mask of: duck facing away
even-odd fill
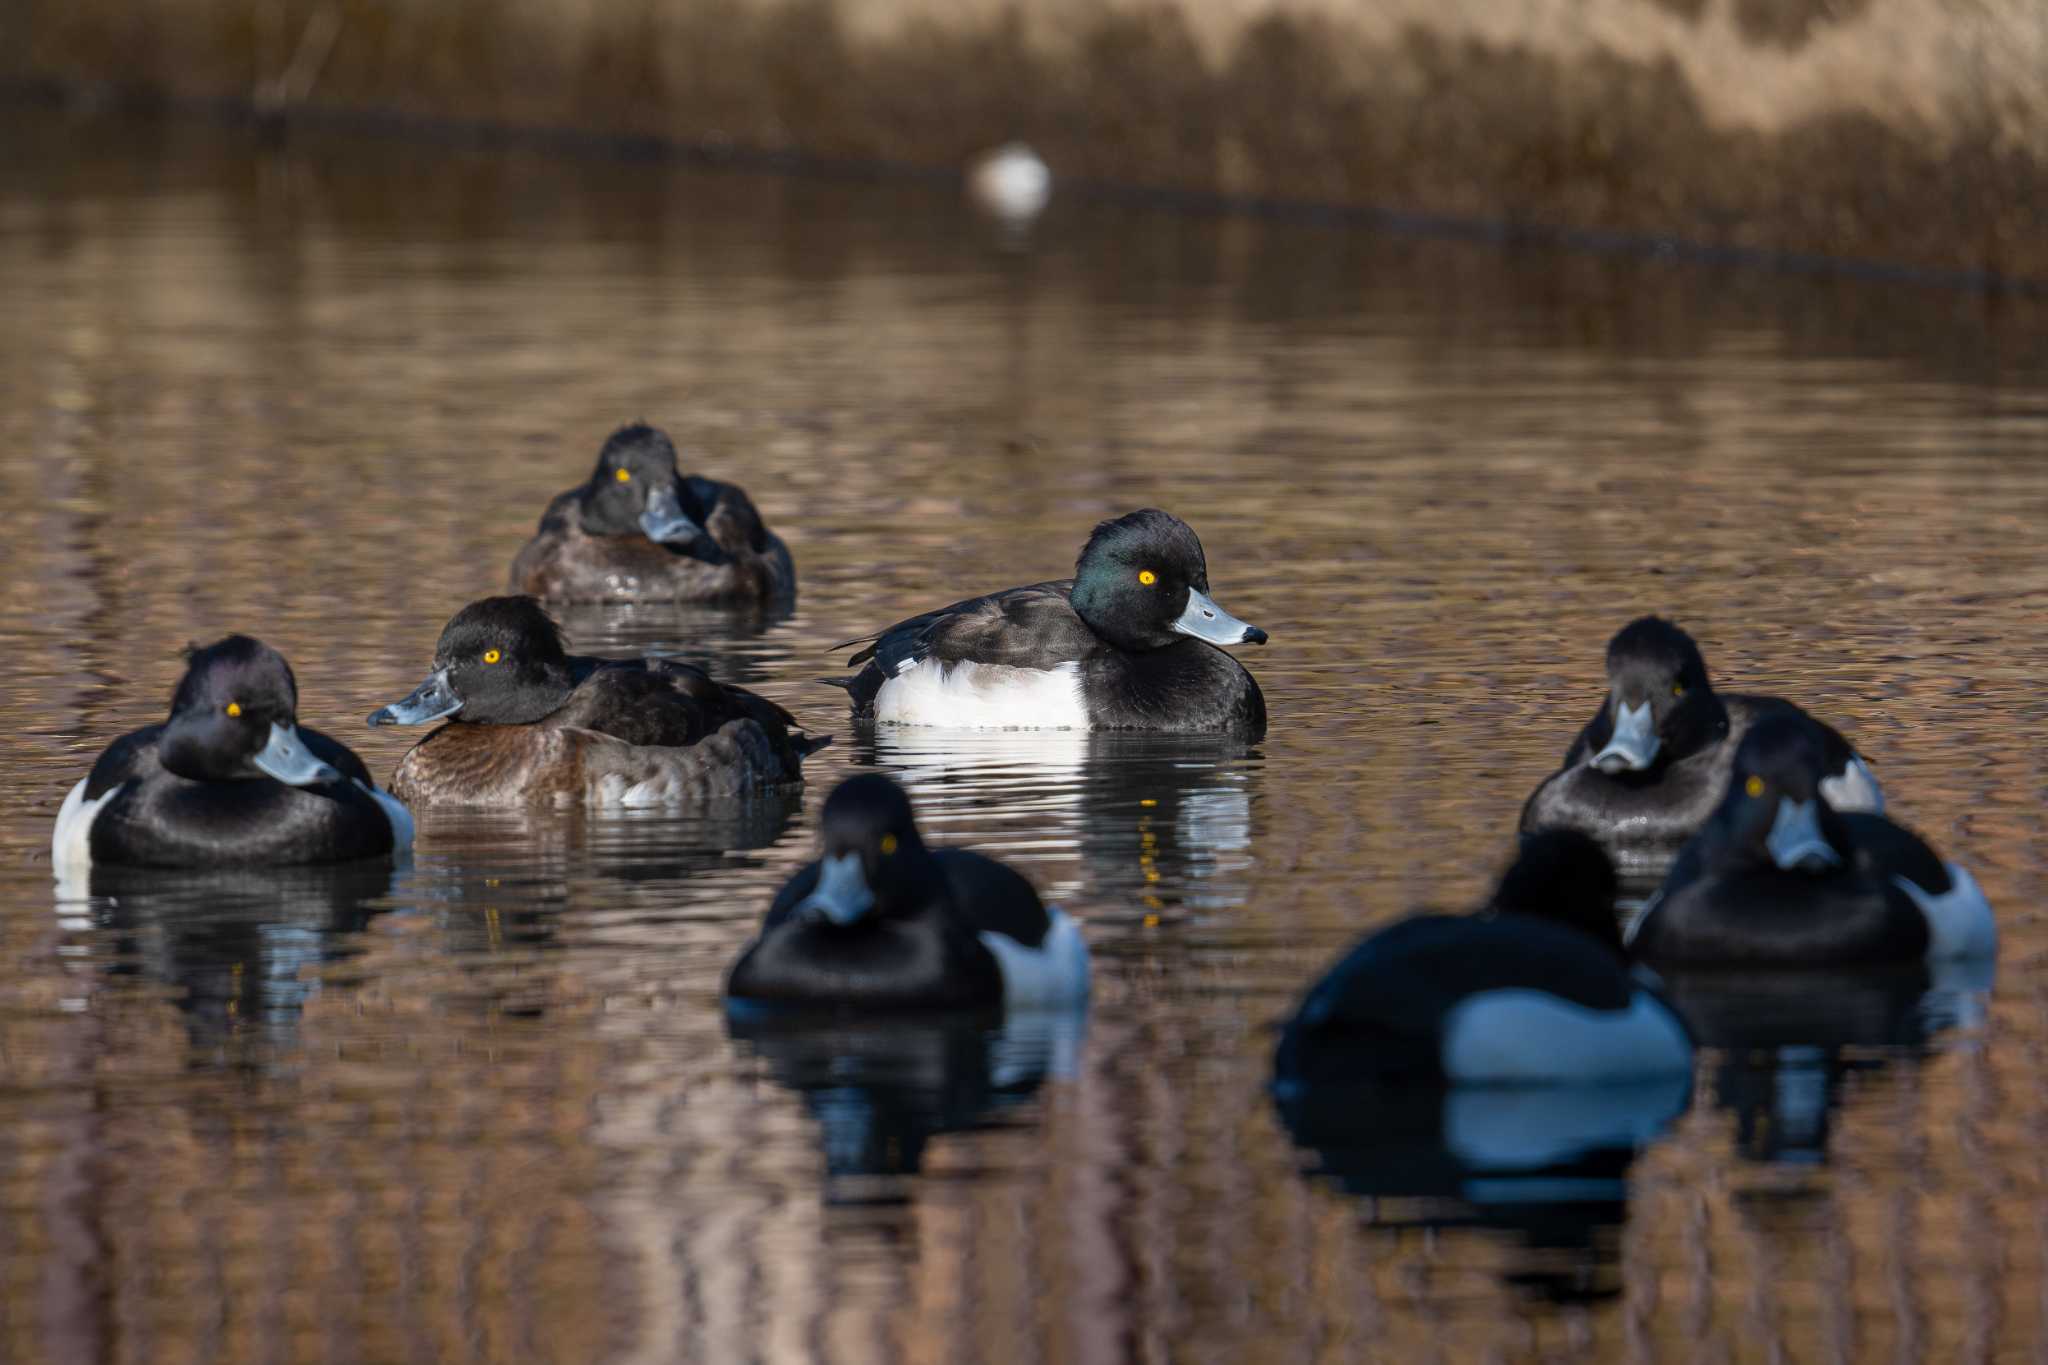
[[[404,853],[412,845],[413,823],[405,807],[375,786],[365,765],[346,745],[296,722],[296,678],[281,654],[249,636],[232,635],[204,648],[191,649],[166,722],[138,729],[112,742],[65,799],[52,836],[53,869],[61,876],[78,875],[94,864],[157,868],[207,868],[332,863]]]
[[[1661,887],[1637,917],[1630,942],[1637,955],[1657,963],[1714,965],[1847,966],[1989,957],[1996,952],[1996,929],[1990,906],[1965,868],[1944,861],[1916,835],[1881,816],[1833,809],[1824,791],[1836,761],[1827,731],[1802,715],[1779,715],[1759,720],[1738,746],[1728,788],[1712,816],[1679,855]]]
[[[1464,1084],[1589,1083],[1690,1074],[1692,1049],[1687,1029],[1665,1000],[1631,974],[1614,916],[1616,873],[1597,843],[1573,831],[1552,831],[1528,837],[1486,908],[1467,916],[1418,915],[1373,934],[1354,947],[1310,990],[1280,1039],[1275,1060],[1276,1082],[1284,1086],[1395,1079]]]
[[[1650,615],[1630,623],[1615,635],[1606,654],[1609,695],[1569,749],[1562,768],[1530,795],[1520,819],[1523,833],[1554,828],[1576,829],[1595,837],[1624,868],[1660,871],[1720,802],[1740,739],[1761,717],[1780,714],[1807,715],[1794,704],[1774,697],[1722,694],[1713,689],[1701,652],[1688,634],[1671,622]],[[1826,739],[1827,795],[1838,809],[1881,812],[1884,800],[1872,773],[1846,739],[1832,729],[1813,721]]]
[[[1085,1003],[1089,987],[1088,952],[1076,924],[1062,912],[1046,907],[1028,881],[1000,862],[965,849],[929,847],[921,840],[906,793],[885,775],[867,774],[846,780],[827,799],[821,818],[821,857],[798,872],[778,893],[756,938],[727,976],[726,993],[732,1000],[795,1008],[879,1011],[1065,1008]]]
[[[873,642],[847,661],[862,671],[833,683],[850,691],[854,717],[881,723],[969,728],[1120,729],[1262,737],[1267,723],[1263,696],[1247,669],[1217,646],[1266,642],[1266,633],[1226,612],[1211,599],[1203,547],[1186,523],[1158,509],[1143,509],[1098,525],[1080,555],[1074,578],[1008,589],[928,612],[846,645]]]
[[[515,556],[510,575],[510,591],[559,602],[609,601],[760,602],[791,599],[794,592],[794,566],[785,544],[766,528],[743,488],[679,472],[675,447],[665,433],[642,423],[621,427],[606,440],[590,478],[552,500],[533,539]]]
[[[393,775],[393,789],[414,805],[672,805],[762,792],[801,782],[801,760],[830,741],[807,738],[784,709],[740,687],[720,684],[699,668],[669,659],[613,660],[567,654],[558,627],[533,597],[484,598],[459,611],[440,635],[430,676],[407,697],[370,715],[371,726],[446,723],[408,750]]]

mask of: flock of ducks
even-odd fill
[[[1274,1066],[1282,1089],[1335,1079],[1507,1083],[1629,1080],[1691,1073],[1693,1036],[1654,975],[1656,967],[1835,968],[1990,957],[1997,946],[1991,910],[1969,874],[1887,818],[1872,770],[1845,737],[1786,700],[1716,692],[1695,642],[1675,624],[1648,616],[1623,627],[1606,651],[1607,696],[1521,812],[1519,854],[1484,907],[1467,916],[1416,915],[1363,939],[1309,990],[1281,1035]],[[554,499],[510,570],[512,593],[465,605],[441,632],[424,682],[369,716],[370,725],[436,726],[401,758],[385,791],[347,745],[298,722],[297,679],[279,653],[243,634],[192,650],[165,721],[114,739],[64,801],[51,839],[60,877],[98,866],[169,869],[314,864],[406,856],[416,809],[432,806],[701,806],[796,786],[809,756],[825,745],[779,705],[673,658],[612,659],[570,654],[543,601],[787,603],[796,589],[792,557],[738,486],[682,473],[667,435],[637,423],[612,434],[588,479]],[[842,686],[858,725],[1133,730],[1262,738],[1268,717],[1257,681],[1224,647],[1267,640],[1214,601],[1200,539],[1170,513],[1144,508],[1095,527],[1071,577],[964,599],[858,639]],[[1078,925],[997,860],[924,842],[905,792],[886,776],[864,773],[833,790],[821,813],[819,856],[784,885],[725,981],[730,1009],[841,1013],[1079,1008],[1089,996],[1089,955]],[[1656,888],[1621,922],[1618,873]]]

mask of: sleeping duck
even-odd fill
[[[854,717],[890,724],[967,728],[1120,729],[1262,737],[1267,722],[1263,696],[1248,670],[1219,646],[1266,642],[1266,632],[1233,617],[1211,598],[1202,544],[1185,521],[1149,507],[1098,525],[1080,554],[1074,578],[1003,590],[928,612],[846,645],[873,642],[847,661],[864,669],[850,678],[829,681],[850,691]]]
[[[856,1009],[866,1012],[1054,1009],[1084,1005],[1089,991],[1088,951],[1074,920],[1044,904],[1026,878],[992,858],[961,848],[931,848],[923,842],[905,792],[886,775],[865,774],[846,780],[829,796],[821,815],[821,857],[798,872],[778,893],[756,938],[730,971],[725,992],[734,1001],[801,1009]]]
[[[1690,636],[1672,622],[1647,615],[1617,632],[1607,649],[1608,697],[1568,750],[1563,767],[1534,791],[1521,813],[1523,833],[1555,828],[1577,829],[1599,840],[1625,871],[1659,873],[1721,800],[1738,744],[1749,727],[1768,714],[1806,715],[1795,704],[1774,697],[1721,694],[1712,687],[1701,652]],[[1872,773],[1848,741],[1832,729],[1814,721],[1825,744],[1826,795],[1837,809],[1882,812],[1884,798]]]
[[[207,868],[329,863],[406,853],[412,845],[413,822],[405,807],[376,787],[361,760],[344,745],[296,721],[296,678],[282,655],[250,636],[234,635],[190,652],[166,722],[134,731],[110,743],[62,804],[52,837],[53,869],[61,876],[78,876],[93,864],[159,868]]]
[[[584,483],[557,496],[549,505],[532,540],[514,557],[509,590],[553,601],[763,602],[790,599],[794,592],[794,566],[785,544],[766,528],[743,488],[679,472],[675,447],[664,432],[642,423],[615,430],[601,449],[596,467]]]
[[[1707,822],[1678,856],[1662,886],[1640,911],[1630,937],[1634,952],[1660,964],[1775,966],[1851,966],[1991,957],[1997,946],[1992,910],[1966,868],[1944,861],[1918,836],[1877,814],[1837,811],[1827,799],[1826,784],[1838,761],[1827,731],[1803,715],[1785,714],[1760,719],[1745,735],[1734,757],[1728,789]]]
[[[1276,1085],[1287,1087],[1378,1079],[1437,1084],[1554,1084],[1619,1082],[1690,1074],[1693,1048],[1687,1029],[1660,994],[1633,975],[1613,913],[1617,884],[1612,865],[1594,840],[1570,830],[1528,836],[1487,906],[1469,916],[1413,915],[1369,936],[1342,957],[1308,993],[1283,1032],[1275,1057]]]
[[[719,684],[700,668],[669,659],[614,660],[569,655],[555,623],[531,596],[485,598],[460,610],[439,636],[432,674],[410,695],[370,715],[371,726],[445,723],[404,755],[393,776],[393,789],[414,805],[559,805],[656,806],[746,795],[802,782],[801,761],[830,740],[808,738],[784,709],[740,687]]]

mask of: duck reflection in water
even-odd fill
[[[979,844],[1017,858],[1078,853],[1086,876],[1061,878],[1058,863],[1033,867],[1051,899],[1085,897],[1165,920],[1192,911],[1230,908],[1245,903],[1256,838],[1261,767],[1257,746],[1224,736],[1185,736],[1103,731],[939,731],[908,727],[884,727],[854,737],[854,762],[892,773],[938,826],[949,809],[972,804],[978,826],[993,818],[1017,823],[1001,832],[976,831]],[[1114,920],[1112,907],[1090,915]]]
[[[1425,1086],[1390,1079],[1275,1086],[1278,1113],[1293,1140],[1311,1159],[1303,1174],[1363,1198],[1366,1224],[1380,1231],[1470,1229],[1512,1239],[1504,1278],[1511,1284],[1556,1302],[1603,1300],[1621,1293],[1620,1240],[1628,1209],[1628,1174],[1639,1153],[1687,1110],[1690,1078],[1676,1075],[1617,1084],[1568,1086]]]
[[[1844,1082],[1852,1075],[1871,1077],[1897,1066],[1916,1066],[1941,1045],[1940,1036],[1982,1026],[1993,981],[1993,961],[1980,959],[1844,971],[1673,970],[1665,972],[1666,993],[1693,1031],[1698,1045],[1720,1054],[1712,1069],[1713,1102],[1736,1117],[1736,1152],[1754,1162],[1818,1164],[1826,1162],[1832,1119],[1842,1102]]]
[[[877,1019],[861,1022],[729,1005],[726,1025],[740,1055],[759,1059],[771,1081],[797,1094],[818,1124],[831,1202],[897,1200],[908,1196],[900,1187],[878,1186],[862,1178],[911,1176],[920,1170],[929,1141],[943,1134],[990,1131],[1023,1124],[1028,1103],[1048,1077],[1073,1076],[1087,1018],[1081,1012],[969,1013]]]
[[[245,1048],[259,1053],[291,1044],[303,1006],[319,990],[322,969],[353,954],[352,941],[389,902],[397,874],[384,862],[325,865],[191,870],[138,869],[96,864],[84,878],[65,878],[57,887],[57,911],[65,928],[94,938],[89,958],[115,980],[139,977],[171,988],[187,1024],[196,1066],[221,1065]]]

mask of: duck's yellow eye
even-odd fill
[[[885,856],[893,855],[896,851],[898,846],[898,840],[894,834],[884,834],[880,841],[880,851]]]
[[[1687,690],[1683,683],[1674,683],[1672,687],[1672,696],[1675,698],[1681,698],[1685,695]]]
[[[482,657],[483,662],[487,664],[497,664],[502,658],[501,652],[497,648],[493,648],[486,651]]]
[[[1138,578],[1140,583],[1147,586],[1151,586],[1157,582],[1157,576],[1152,570],[1147,569],[1139,571]]]
[[[623,483],[631,481],[631,473],[626,468],[620,468],[615,471],[615,477],[618,482]]]
[[[242,709],[237,701],[230,701],[225,708],[225,712],[230,718],[239,717],[242,713]]]
[[[1766,784],[1760,776],[1751,775],[1747,780],[1744,788],[1747,796],[1753,799],[1761,797],[1764,793]]]

